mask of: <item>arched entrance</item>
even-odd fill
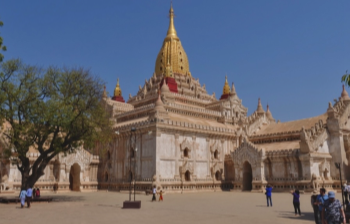
[[[215,179],[218,181],[221,180],[221,175],[220,171],[216,171],[215,175]]]
[[[190,171],[189,173],[188,169],[185,173],[185,181],[191,181]]]
[[[243,168],[243,191],[251,191],[252,189],[252,168],[250,163],[246,161],[245,163],[244,161]]]
[[[80,173],[81,169],[79,165],[76,163],[75,163],[71,166],[69,178],[70,186],[70,190],[75,191],[80,191]]]

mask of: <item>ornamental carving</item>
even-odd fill
[[[253,145],[252,145],[244,140],[240,147],[231,154],[233,158],[235,164],[237,164],[241,165],[246,161],[248,161],[252,166],[256,166],[258,163],[258,159],[261,159],[262,155],[262,153],[260,153],[258,149],[254,148]]]
[[[81,168],[82,171],[86,165],[87,166],[91,163],[92,159],[92,155],[88,152],[85,150],[81,148],[78,149],[74,152],[76,153],[67,155],[66,157],[60,156],[60,160],[59,158],[61,164],[66,164],[66,166],[69,170],[74,163],[80,164],[79,165]]]
[[[223,168],[221,163],[216,162],[211,166],[210,170],[211,172],[211,176],[214,177],[216,172],[219,171],[221,173],[223,173]]]
[[[187,170],[188,172],[189,170],[190,174],[193,174],[193,167],[191,163],[190,163],[186,160],[185,159],[181,167],[180,168],[180,172],[181,174],[185,174]]]

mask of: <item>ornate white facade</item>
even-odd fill
[[[139,89],[138,93],[124,102],[118,82],[113,98],[108,98],[105,92],[102,101],[115,124],[114,128],[116,133],[114,140],[105,148],[95,147],[106,154],[100,158],[82,149],[68,156],[61,155],[54,159],[46,169],[45,175],[38,182],[39,187],[51,189],[56,185],[61,189],[76,188],[94,190],[98,188],[121,191],[130,189],[130,180],[135,180],[137,191],[147,191],[154,185],[168,192],[231,190],[261,191],[267,184],[273,185],[276,190],[285,191],[296,188],[306,191],[311,191],[323,186],[327,188],[340,188],[339,170],[334,166],[335,161],[341,163],[344,180],[350,180],[350,169],[348,161],[350,153],[350,99],[344,88],[340,98],[333,103],[329,103],[328,110],[315,117],[289,122],[276,122],[268,108],[264,110],[259,99],[257,109],[251,115],[247,115],[248,110],[242,103],[236,92],[233,83],[231,89],[226,79],[222,95],[218,101],[215,94],[207,94],[205,85],[201,85],[190,73],[188,60],[174,27],[173,20],[173,10],[171,7],[169,29],[157,58],[155,72]],[[2,186],[19,190],[20,182],[20,175],[16,167],[7,160],[1,160]],[[27,155],[34,160],[37,155],[34,150]]]
[[[141,190],[150,189],[152,185],[169,192],[226,190],[245,190],[260,191],[268,184],[274,185],[276,190],[285,191],[296,188],[306,191],[310,191],[321,186],[328,188],[340,188],[339,172],[335,167],[334,162],[341,162],[344,180],[350,178],[350,170],[348,166],[349,138],[350,99],[344,88],[340,98],[319,116],[290,122],[276,122],[268,108],[264,111],[259,98],[257,110],[249,116],[236,92],[233,83],[231,89],[226,80],[220,100],[213,95],[207,94],[205,86],[200,84],[189,71],[181,73],[182,59],[177,59],[176,63],[168,59],[176,55],[185,54],[180,42],[173,24],[173,11],[171,7],[169,29],[157,58],[155,72],[151,78],[146,80],[135,96],[130,96],[126,104],[104,97],[106,105],[116,123],[115,128],[116,134],[115,141],[108,150],[109,158],[102,161],[104,169],[100,172],[100,187],[119,190],[128,190],[131,179],[136,179],[136,189]],[[173,65],[178,69],[173,72]],[[130,131],[135,128],[135,132]]]

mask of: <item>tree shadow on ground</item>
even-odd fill
[[[58,202],[70,202],[85,201],[85,198],[82,196],[74,196],[60,195],[59,195],[52,196],[53,200],[52,201],[53,203]]]
[[[301,216],[295,216],[295,213],[292,211],[278,211],[279,214],[278,214],[280,218],[285,218],[290,219],[301,220],[299,219],[304,220],[313,221],[314,219],[314,213],[312,212],[301,212]]]

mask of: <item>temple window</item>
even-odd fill
[[[160,71],[162,71],[162,67],[160,67]]]
[[[219,154],[217,149],[216,151],[215,149],[214,155],[214,159],[218,159],[218,154]]]
[[[189,151],[188,148],[185,148],[184,152],[182,153],[184,153],[184,157],[187,157],[188,159],[189,155]]]
[[[107,159],[110,160],[111,158],[110,152],[108,150],[107,155]]]

